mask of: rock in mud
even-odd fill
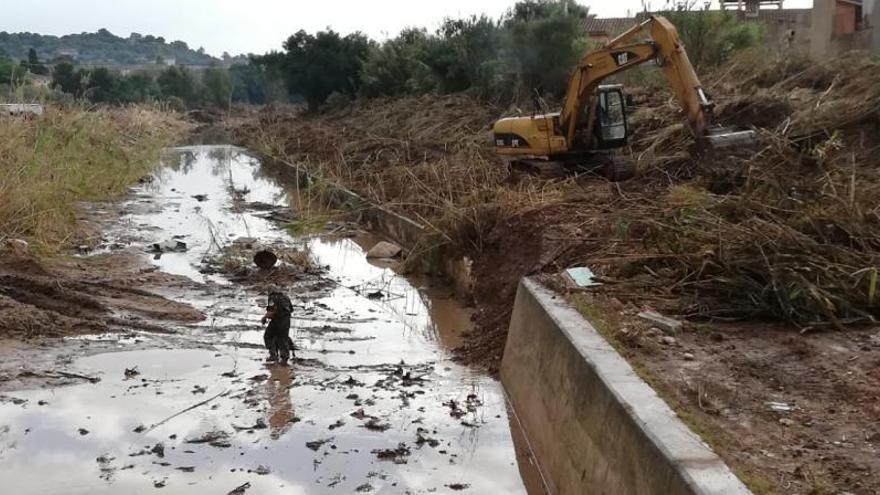
[[[654,311],[643,311],[638,313],[638,317],[659,328],[665,332],[672,334],[679,332],[682,328],[682,322],[662,315]]]
[[[385,258],[385,259],[398,257],[402,252],[402,248],[399,246],[393,243],[385,241],[380,241],[369,250],[366,255],[367,258],[381,259]]]

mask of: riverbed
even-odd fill
[[[76,385],[7,392],[0,401],[0,481],[9,493],[257,493],[261,494],[352,493],[526,493],[520,471],[530,469],[527,455],[516,455],[509,408],[500,383],[485,373],[454,363],[449,349],[470,326],[470,313],[448,289],[429,280],[400,276],[396,262],[368,262],[364,252],[378,237],[344,222],[328,221],[318,227],[287,207],[298,200],[294,188],[244,150],[229,146],[197,146],[174,149],[164,155],[164,167],[120,204],[104,207],[103,226],[107,249],[135,251],[160,270],[188,280],[161,295],[193,305],[207,317],[202,322],[168,325],[164,333],[138,331],[68,338],[70,369],[97,380]],[[312,268],[293,277],[244,281],[210,264],[235,242],[308,254]],[[294,304],[292,336],[298,349],[290,366],[266,363],[260,321],[269,282],[287,292]],[[183,242],[181,249],[151,250],[152,242]]]

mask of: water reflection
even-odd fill
[[[290,389],[292,382],[292,369],[287,366],[272,366],[270,369],[270,376],[266,383],[266,394],[269,403],[268,418],[268,422],[271,439],[277,439],[289,428],[294,417],[294,410],[290,395],[291,393]]]
[[[206,322],[165,335],[144,334],[139,340],[160,348],[145,351],[135,340],[119,341],[119,345],[133,351],[102,354],[78,360],[76,368],[102,376],[102,382],[60,389],[17,392],[13,396],[24,403],[0,401],[0,483],[11,493],[152,493],[160,486],[164,494],[227,493],[246,482],[252,484],[247,493],[353,493],[360,489],[384,494],[457,493],[448,486],[455,483],[470,485],[469,493],[525,493],[518,470],[503,391],[497,381],[453,362],[445,345],[469,325],[469,315],[442,289],[431,288],[426,280],[406,279],[387,266],[369,263],[360,244],[371,239],[327,238],[296,239],[247,204],[286,204],[291,196],[256,160],[234,147],[188,147],[166,155],[167,169],[129,203],[128,223],[113,227],[120,236],[135,230],[147,239],[183,236],[189,250],[149,259],[160,269],[204,282],[182,296],[209,314]],[[239,237],[258,237],[261,242],[306,245],[320,264],[328,266],[327,289],[315,290],[292,283],[288,289],[296,307],[293,316],[299,361],[294,368],[265,367],[259,320],[266,294],[199,272],[202,257]],[[404,445],[399,461],[381,459],[377,453]],[[124,371],[134,366],[141,374],[127,379]],[[437,444],[417,439],[428,436]]]

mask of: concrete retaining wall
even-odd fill
[[[700,494],[737,495],[750,493],[721,460],[674,413],[590,324],[561,298],[531,279],[524,279],[518,289],[501,371],[501,377],[517,416],[533,449],[550,492],[555,495],[614,494],[655,494],[659,495]]]

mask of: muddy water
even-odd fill
[[[192,302],[208,316],[201,324],[169,328],[170,333],[79,338],[79,347],[115,339],[114,352],[74,357],[75,371],[101,377],[101,382],[66,387],[13,392],[0,399],[0,481],[3,493],[227,493],[240,487],[240,493],[461,493],[524,493],[503,392],[496,380],[451,362],[447,347],[469,323],[468,313],[451,299],[446,290],[398,276],[391,267],[367,263],[361,246],[371,243],[369,236],[296,238],[266,215],[266,205],[285,205],[291,195],[262,169],[258,161],[234,147],[180,148],[167,156],[168,165],[153,183],[140,188],[122,206],[122,221],[106,226],[108,242],[143,250],[152,242],[174,239],[187,243],[187,251],[148,255],[157,268],[192,279],[192,285],[169,295]],[[267,245],[305,247],[325,269],[322,275],[284,284],[295,305],[292,333],[299,349],[291,367],[265,365],[259,322],[264,296],[259,290],[232,283],[222,275],[205,273],[202,260],[240,237],[252,237]]]

